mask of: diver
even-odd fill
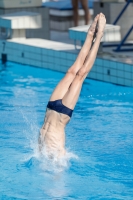
[[[96,58],[100,43],[101,39],[103,35],[106,23],[106,19],[104,14],[100,13],[100,14],[96,16],[89,29],[84,44],[81,49],[77,58],[73,65],[70,67],[64,77],[58,84],[54,90],[47,105],[47,107],[43,126],[40,130],[39,142],[39,146],[40,152],[44,146],[47,154],[51,157],[55,156],[59,157],[64,156],[66,152],[65,149],[65,127],[69,121],[72,116],[73,111],[80,94],[81,89],[84,81],[91,69],[93,65]],[[96,36],[94,41],[94,35]],[[94,42],[92,46],[93,40]]]

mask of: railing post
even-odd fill
[[[128,0],[126,4],[119,14],[116,19],[113,23],[113,25],[117,25],[116,24],[123,14],[127,8],[129,4],[130,4],[132,0]]]

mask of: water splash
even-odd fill
[[[56,154],[54,157],[50,158],[49,157],[46,152],[46,150],[41,156],[40,165],[41,169],[48,172],[58,173],[63,171],[69,169],[69,168],[71,164],[70,160],[71,161],[73,159],[78,159],[78,157],[73,153],[69,151],[66,151],[65,155],[61,157],[57,157]]]
[[[39,164],[40,169],[47,173],[58,173],[63,171],[69,169],[69,168],[71,164],[71,160],[79,159],[77,158],[79,157],[72,152],[68,150],[66,150],[66,152],[64,156],[60,157],[55,156],[49,157],[49,155],[46,150],[45,147],[40,152],[38,142],[38,138],[35,139],[35,137],[31,139],[29,143],[31,151],[31,153],[27,155],[25,155],[24,161],[29,168],[30,165],[30,167],[36,163],[38,166]]]

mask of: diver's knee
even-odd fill
[[[76,71],[75,67],[72,66],[70,69],[68,69],[67,73],[72,74],[70,75],[76,76],[77,70]]]
[[[77,76],[78,76],[82,79],[87,73],[86,69],[84,68],[86,67],[83,67],[78,71]]]

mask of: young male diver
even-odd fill
[[[101,39],[103,35],[106,22],[105,15],[101,13],[96,16],[89,29],[87,35],[86,39],[82,48],[79,53],[78,57],[72,66],[68,70],[64,77],[58,84],[54,90],[52,94],[48,103],[45,117],[43,126],[40,131],[39,142],[39,148],[41,151],[44,146],[47,153],[51,157],[55,156],[60,157],[65,155],[65,126],[69,121],[72,115],[74,108],[79,97],[82,86],[84,81],[91,69],[93,65],[96,58]],[[95,41],[92,47],[92,44],[94,37],[96,31],[96,35]],[[97,28],[97,33],[96,30]]]

